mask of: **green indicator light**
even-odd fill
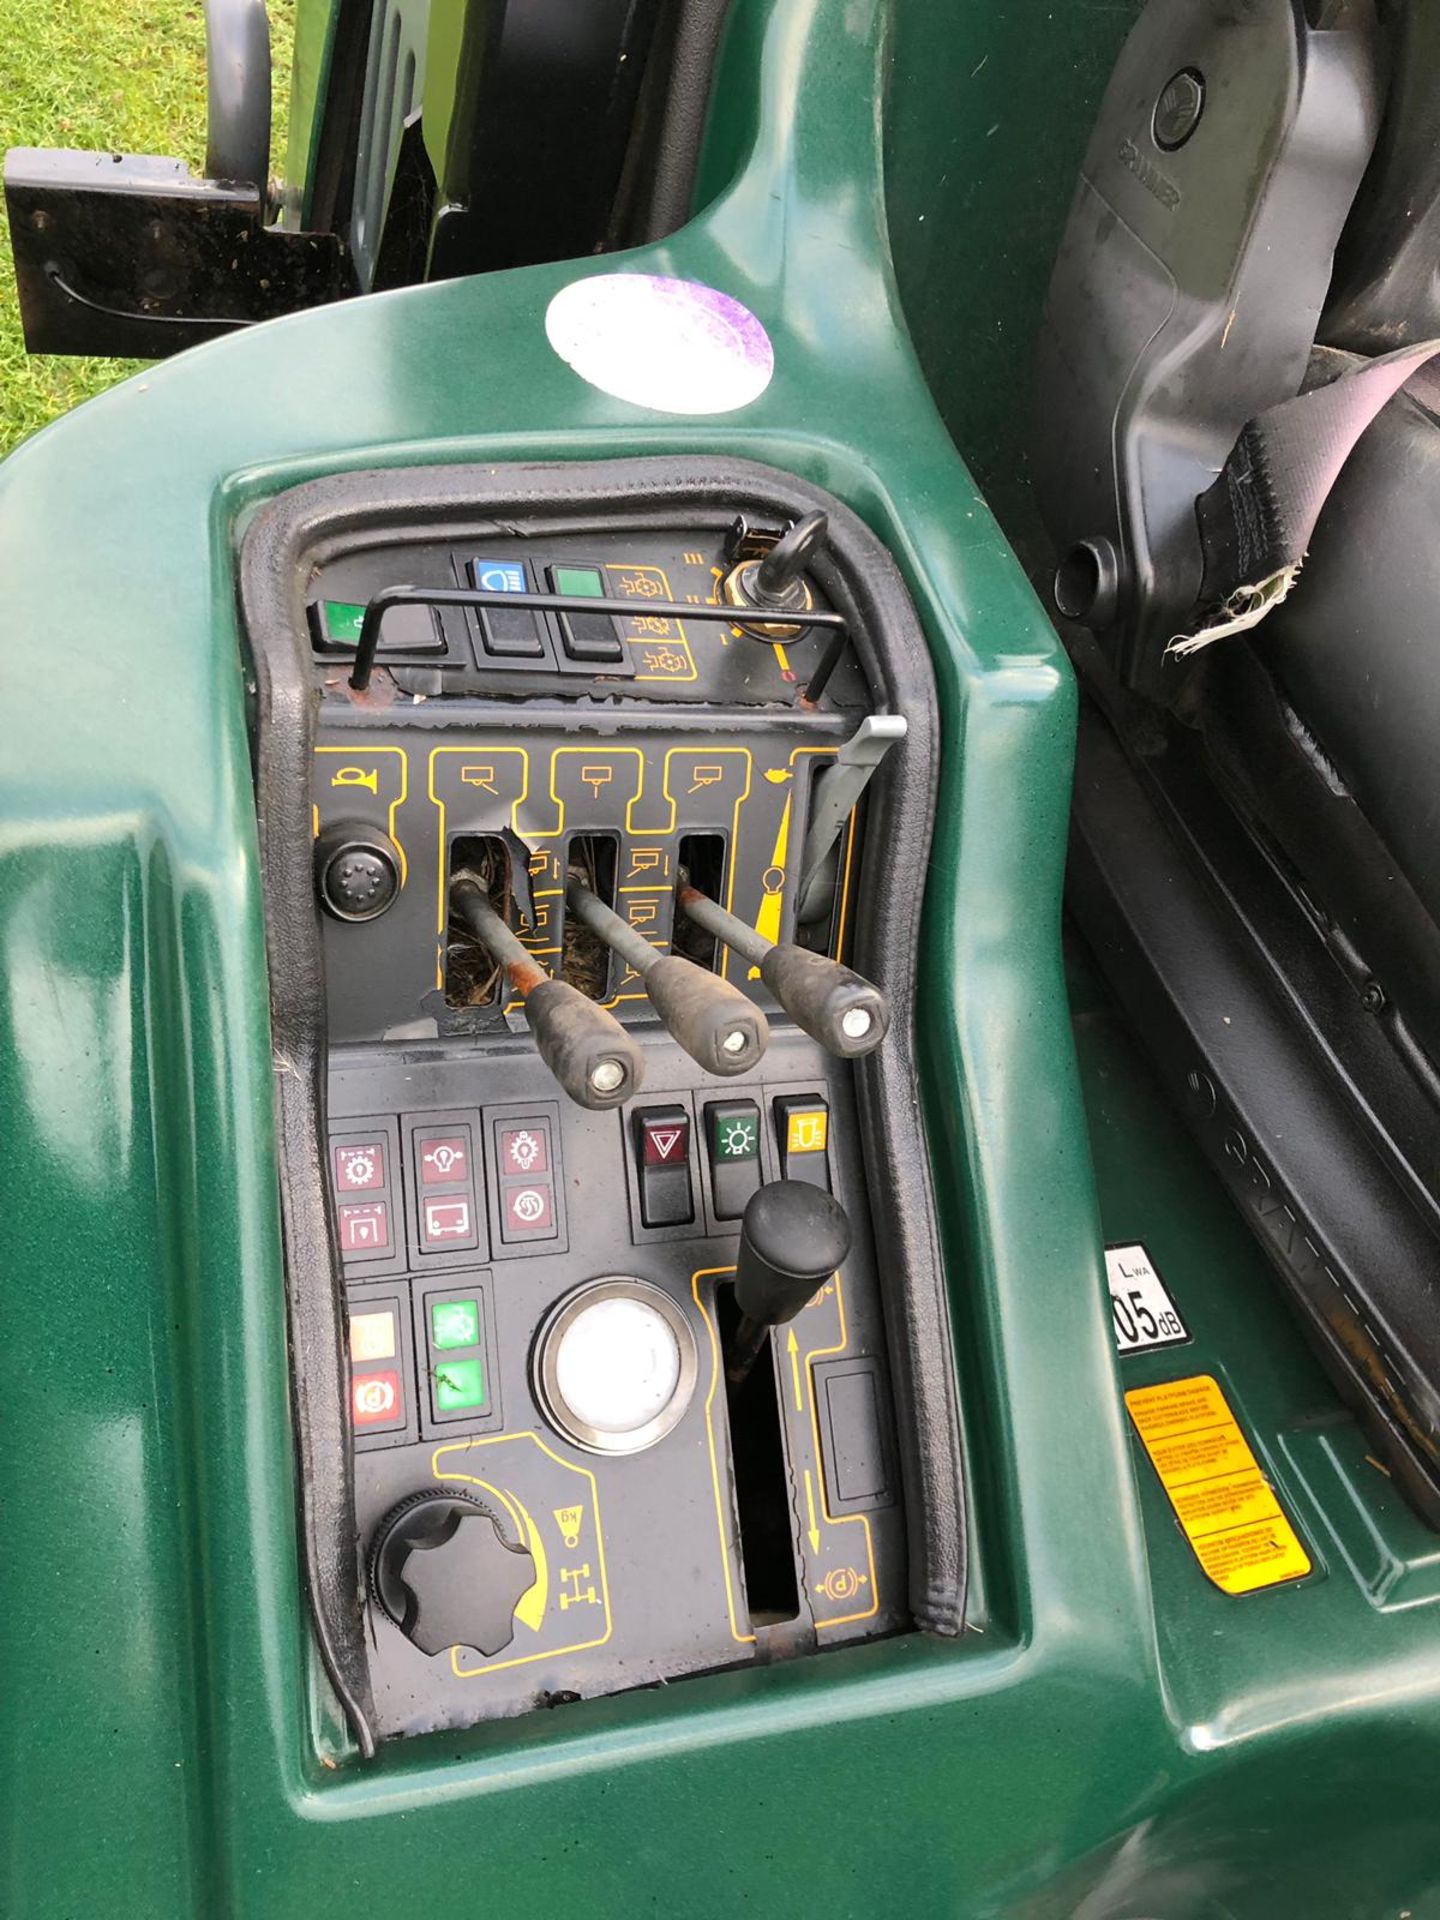
[[[758,1151],[758,1115],[738,1116],[717,1116],[713,1122],[714,1153],[718,1161],[744,1161],[754,1159]]]
[[[596,568],[558,566],[551,569],[551,578],[554,591],[559,594],[589,597],[605,597],[605,588],[601,572]]]
[[[447,1361],[435,1370],[436,1405],[439,1411],[457,1411],[477,1408],[483,1405],[486,1399],[484,1377],[479,1360]]]
[[[358,645],[366,609],[363,604],[327,600],[322,603],[326,636],[331,644]]]
[[[437,1349],[452,1349],[478,1345],[480,1340],[480,1326],[478,1304],[475,1300],[458,1300],[432,1304],[431,1321],[433,1343]]]

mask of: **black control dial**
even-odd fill
[[[509,1543],[494,1512],[479,1500],[465,1493],[418,1492],[400,1503],[379,1523],[370,1548],[370,1579],[373,1596],[387,1615],[427,1656],[466,1646],[488,1657],[506,1647],[513,1637],[515,1608],[537,1578],[534,1560],[527,1548]]]

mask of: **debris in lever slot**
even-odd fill
[[[565,894],[571,912],[640,975],[651,1005],[678,1044],[706,1071],[728,1078],[748,1071],[756,1065],[768,1046],[769,1029],[763,1013],[730,983],[677,955],[662,955],[583,884],[572,876]]]
[[[568,1096],[583,1107],[599,1110],[617,1106],[637,1090],[643,1078],[643,1056],[638,1045],[613,1016],[572,986],[547,974],[496,912],[478,882],[463,873],[452,883],[450,898],[453,912],[502,970],[510,986],[521,996],[527,1022],[543,1059]]]

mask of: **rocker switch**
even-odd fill
[[[635,1115],[637,1167],[641,1222],[647,1228],[669,1227],[689,1223],[695,1217],[690,1167],[690,1117],[687,1108],[676,1105],[640,1108]]]

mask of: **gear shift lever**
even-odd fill
[[[770,1328],[793,1320],[847,1258],[853,1235],[845,1209],[830,1193],[807,1182],[785,1180],[760,1187],[752,1196],[743,1214],[734,1293],[741,1315],[725,1361],[728,1380],[737,1385],[744,1380],[760,1351]]]

